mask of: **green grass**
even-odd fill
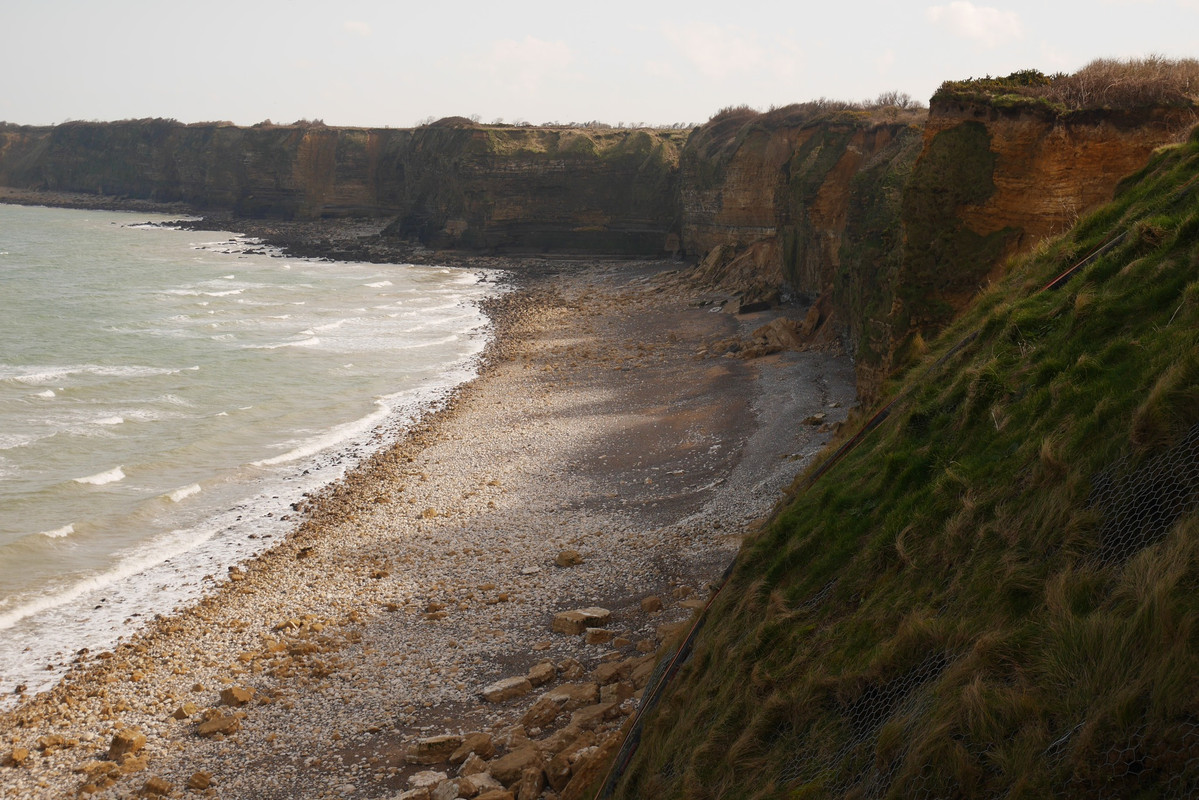
[[[1071,233],[1022,261],[934,343],[924,359],[888,388],[898,400],[886,420],[814,486],[798,494],[769,526],[747,542],[686,666],[647,722],[640,748],[617,793],[623,797],[1096,797],[1188,796],[1199,785],[1199,517],[1169,511],[1169,492],[1199,492],[1199,445],[1182,457],[1179,448],[1199,422],[1199,135],[1160,152],[1144,170],[1124,183],[1115,201],[1081,221]],[[1127,235],[1055,292],[1040,288],[1121,232]],[[974,330],[978,337],[946,358],[953,346]]]

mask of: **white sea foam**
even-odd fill
[[[381,398],[375,401],[376,409],[361,419],[338,426],[325,433],[300,443],[294,449],[277,456],[252,462],[253,466],[261,467],[272,466],[297,460],[311,456],[368,432],[383,421],[394,408]]]
[[[246,349],[254,349],[273,350],[288,347],[315,347],[321,345],[320,338],[312,336],[302,340],[278,343],[269,345],[246,345]]]
[[[52,389],[48,389],[43,391],[36,394],[37,397],[48,398],[52,398],[56,397],[56,393]]]
[[[392,282],[388,280],[383,280],[376,282],[364,284],[367,288],[383,288],[393,286]]]
[[[74,479],[76,483],[99,486],[121,481],[127,477],[120,466],[119,466],[104,472],[89,476]]]
[[[116,566],[106,571],[77,581],[71,585],[40,596],[0,615],[0,630],[11,628],[22,619],[41,612],[66,605],[89,593],[109,586],[192,549],[211,538],[216,531],[188,531],[176,530],[145,547],[139,549],[120,560]]]
[[[74,533],[75,531],[73,524],[68,524],[66,526],[52,530],[40,532],[42,536],[50,538],[64,538]]]
[[[102,425],[117,425],[122,424],[126,421],[123,417],[114,415],[95,420],[95,424]]]
[[[179,370],[137,365],[108,366],[92,364],[74,364],[70,365],[16,367],[7,365],[0,365],[0,380],[12,380],[20,383],[34,385],[50,383],[62,383],[63,379],[75,375],[89,375],[114,378],[140,378],[174,374]]]
[[[201,492],[201,487],[197,484],[192,484],[187,486],[181,487],[170,492],[165,496],[171,501],[177,503],[186,498]]]
[[[452,334],[442,338],[421,343],[395,348],[399,350],[410,350],[421,349],[454,342],[459,341],[460,337],[456,334]]]

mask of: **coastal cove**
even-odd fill
[[[613,659],[642,658],[690,614],[732,558],[744,533],[768,512],[853,405],[853,365],[835,352],[786,352],[751,360],[720,356],[719,342],[749,336],[777,312],[735,315],[677,283],[668,261],[461,258],[462,263],[514,274],[518,289],[486,302],[496,330],[478,377],[400,439],[304,505],[298,526],[270,550],[231,571],[196,605],[153,622],[145,631],[110,653],[82,657],[62,684],[0,716],[0,752],[31,751],[22,768],[0,771],[5,796],[54,797],[86,787],[99,797],[125,796],[157,778],[180,794],[198,772],[210,776],[210,795],[222,797],[394,797],[420,768],[404,757],[418,740],[443,733],[487,732],[503,750],[553,733],[535,726],[513,730],[535,696],[492,704],[479,697],[483,687],[549,660],[558,672],[549,686],[568,684]],[[555,613],[586,606],[611,609],[612,639],[593,642],[551,631]],[[254,700],[240,709],[237,732],[204,738],[197,727],[230,687],[253,689]],[[128,727],[147,737],[134,770],[106,778],[87,765],[106,761],[114,736]],[[643,611],[641,600],[653,596],[665,603],[661,611]],[[562,551],[576,551],[582,563],[557,566]],[[814,416],[826,424],[795,424]]]

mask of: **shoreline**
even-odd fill
[[[711,357],[705,346],[755,328],[771,315],[736,317],[692,305],[693,293],[670,285],[668,263],[529,259],[515,290],[489,301],[495,331],[476,376],[392,446],[376,453],[309,502],[304,519],[285,539],[229,575],[194,607],[164,618],[110,654],[91,655],[56,688],[0,715],[0,762],[25,749],[20,766],[0,766],[0,789],[19,797],[69,796],[84,788],[96,797],[123,796],[158,778],[178,797],[201,791],[221,797],[393,797],[420,768],[406,754],[422,737],[479,732],[491,736],[501,751],[516,752],[555,726],[518,725],[536,694],[497,703],[483,702],[478,693],[496,679],[526,674],[547,658],[555,665],[548,686],[567,685],[597,668],[646,658],[693,609],[734,554],[746,528],[767,512],[829,434],[794,422],[816,412],[842,419],[852,402],[852,370],[846,358],[820,353],[783,353],[752,361]],[[217,693],[234,686],[255,690],[234,732],[211,739],[196,735],[203,708],[222,709]],[[603,642],[552,632],[555,613],[597,604],[612,611],[611,636]],[[114,735],[129,726],[148,738],[136,755],[99,780]],[[196,773],[210,775],[211,789],[185,789]],[[642,610],[641,601],[652,595],[665,603],[662,611]],[[582,563],[558,567],[560,553],[574,550]],[[620,725],[620,711],[599,727]],[[195,714],[173,718],[190,702]]]
[[[145,533],[72,572],[63,570],[26,590],[20,579],[21,551],[8,567],[16,568],[10,602],[0,610],[6,645],[0,655],[0,711],[21,703],[20,696],[47,690],[62,679],[77,651],[111,649],[142,627],[143,621],[168,608],[190,606],[208,592],[212,581],[200,579],[207,573],[222,574],[227,566],[243,562],[294,530],[292,504],[338,480],[344,472],[401,436],[410,423],[437,408],[458,383],[475,375],[486,342],[491,341],[492,322],[478,306],[479,297],[507,290],[496,285],[497,274],[456,270],[444,277],[457,291],[461,283],[464,308],[439,313],[463,314],[466,326],[478,326],[452,345],[463,359],[414,379],[392,372],[416,388],[380,399],[354,392],[363,417],[352,414],[324,425],[322,414],[308,419],[321,434],[300,435],[281,429],[278,441],[295,440],[293,445],[256,450],[240,464],[230,464],[225,472],[199,476],[186,491],[199,495],[179,504],[162,492],[190,481],[161,485],[159,492],[137,487],[143,498],[135,509],[109,526],[114,534]],[[90,503],[61,521],[72,523],[64,538],[79,525],[86,535],[55,544],[71,556],[107,539],[86,513],[96,506]],[[113,220],[118,227],[137,228],[147,217],[103,210],[93,214],[71,209],[69,219]],[[237,257],[223,245],[191,244],[192,249],[225,251],[217,259]],[[58,558],[39,557],[32,566],[50,571]],[[126,475],[117,467],[99,474],[115,483]],[[256,245],[260,267],[270,253]],[[414,268],[417,272],[448,273],[452,270]],[[161,473],[143,472],[148,482],[161,477]],[[336,265],[311,264],[308,268],[320,271]],[[171,236],[195,239],[192,234],[174,232]],[[395,380],[379,384],[396,389]],[[267,268],[278,269],[279,256]],[[118,459],[128,472],[129,459]],[[426,314],[414,324],[429,322]],[[44,541],[30,532],[29,539]]]

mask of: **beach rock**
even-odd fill
[[[555,559],[555,564],[561,568],[568,568],[576,566],[583,563],[583,557],[578,551],[566,549],[559,552]]]
[[[542,661],[531,668],[526,676],[529,681],[534,687],[543,685],[557,677],[557,670],[554,664],[549,661]]]
[[[571,762],[568,755],[564,753],[558,753],[546,766],[544,771],[548,783],[554,791],[560,792],[568,785],[572,772]]]
[[[694,591],[691,586],[681,585],[672,590],[671,595],[676,599],[683,599],[692,595]]]
[[[480,794],[476,796],[475,800],[515,800],[513,792],[501,789],[499,790],[491,790]]]
[[[495,738],[496,744],[501,748],[510,751],[515,750],[528,744],[529,740],[526,729],[523,725],[517,724],[503,729],[499,731]]]
[[[572,727],[576,727],[582,730],[593,730],[603,721],[615,718],[619,713],[619,704],[615,702],[606,702],[584,707],[572,713],[569,724]]]
[[[224,688],[220,693],[220,701],[222,705],[238,707],[244,706],[252,700],[255,693],[253,688],[238,687],[237,686]]]
[[[515,788],[516,800],[538,800],[545,785],[545,778],[543,770],[540,765],[523,769],[519,782]]]
[[[561,704],[548,697],[543,697],[526,711],[520,722],[527,727],[545,728],[551,725],[562,712]]]
[[[564,711],[571,711],[597,702],[599,693],[599,686],[595,683],[580,683],[576,684],[564,684],[549,690],[542,699],[553,701]]]
[[[600,702],[605,703],[614,702],[618,703],[633,696],[635,689],[632,683],[625,681],[621,681],[603,686],[600,691]]]
[[[203,771],[196,771],[189,779],[187,785],[189,789],[198,790],[202,791],[208,789],[212,784],[212,777],[210,773]]]
[[[196,704],[189,701],[182,705],[173,712],[172,717],[177,720],[184,720],[189,718],[199,712],[199,708]]]
[[[554,617],[552,627],[552,631],[569,635],[576,635],[591,627],[603,627],[608,624],[611,619],[611,612],[601,607],[589,607],[581,609],[556,613]]]
[[[410,764],[423,765],[430,765],[447,761],[463,743],[463,737],[452,735],[445,735],[421,739],[409,747],[404,759]]]
[[[447,773],[436,771],[427,770],[418,772],[408,778],[408,785],[410,789],[430,791],[448,778]]]
[[[37,749],[47,754],[50,754],[60,749],[64,749],[72,746],[72,742],[60,734],[50,734],[39,737],[36,741]]]
[[[141,789],[140,793],[145,796],[160,796],[169,795],[173,790],[173,785],[161,777],[155,776],[148,779]]]
[[[650,655],[639,659],[634,659],[634,667],[628,674],[629,679],[635,689],[641,689],[647,686],[649,681],[652,676],[657,665],[657,661],[654,656]]]
[[[601,686],[611,683],[617,680],[626,672],[631,669],[626,662],[608,662],[598,665],[592,672],[592,678]]]
[[[464,764],[472,754],[481,759],[489,759],[495,755],[495,747],[491,735],[484,733],[471,733],[462,738],[457,748],[450,754],[448,761],[452,764]]]
[[[581,678],[586,674],[586,670],[582,664],[576,659],[568,657],[558,664],[558,669],[561,679],[568,681],[576,681]]]
[[[472,776],[481,773],[485,773],[488,765],[486,760],[474,753],[470,753],[463,761],[458,771],[460,776]]]
[[[139,757],[128,755],[121,761],[119,768],[119,773],[128,775],[143,771],[148,768],[148,756],[144,755]]]
[[[482,691],[482,695],[487,702],[496,703],[501,702],[528,694],[532,689],[532,685],[526,677],[520,676],[503,679],[485,687]]]
[[[461,783],[469,779],[449,779],[444,781],[431,791],[430,796],[430,800],[457,800],[461,797],[465,797],[461,791]]]
[[[574,764],[570,781],[560,794],[560,800],[583,800],[588,789],[606,772],[608,765],[615,756],[623,740],[622,736],[618,733],[609,736],[589,755]]]
[[[525,769],[533,767],[540,768],[543,757],[541,752],[535,745],[527,745],[509,753],[489,764],[488,772],[505,786],[511,788],[521,777]]]
[[[212,737],[218,735],[228,735],[239,730],[241,723],[237,716],[218,713],[197,725],[196,732],[200,737]]]
[[[136,753],[146,745],[146,736],[134,728],[126,728],[117,732],[111,741],[108,753],[109,760],[120,761],[122,757]]]
[[[21,747],[14,747],[7,755],[4,762],[7,766],[19,767],[28,759],[30,752],[28,749]]]
[[[613,631],[602,628],[589,628],[585,631],[584,638],[586,644],[606,644],[614,638],[615,634]]]
[[[469,775],[469,779],[478,794],[504,789],[503,785],[491,775],[485,772]]]
[[[651,595],[642,599],[640,603],[641,610],[645,613],[655,613],[661,611],[663,607],[663,603],[659,597],[655,595]]]

